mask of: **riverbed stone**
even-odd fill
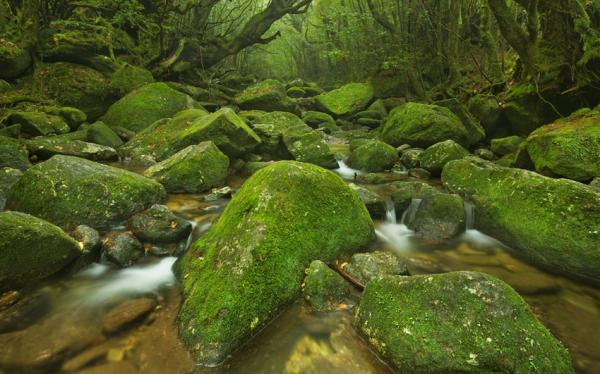
[[[0,268],[0,292],[30,284],[43,279],[59,271],[81,254],[80,248],[76,241],[56,226],[44,220],[27,214],[16,212],[0,212]]]
[[[365,187],[360,186],[353,183],[349,183],[349,187],[353,189],[359,196],[364,203],[371,216],[372,217],[378,219],[384,218],[386,214],[386,204],[385,199],[375,192]]]
[[[0,210],[4,209],[10,188],[14,185],[23,174],[23,172],[17,169],[8,167],[2,167],[0,170]]]
[[[26,147],[19,141],[15,139],[3,136],[0,136],[0,168],[8,167],[24,171],[28,169],[31,165],[29,158],[29,154]]]
[[[367,253],[358,253],[353,255],[350,260],[344,267],[344,271],[354,279],[365,285],[374,278],[386,275],[409,275],[408,271],[407,264],[397,256],[390,252],[378,251]]]
[[[25,142],[27,148],[31,156],[35,155],[38,160],[46,160],[55,155],[63,155],[72,156],[97,161],[118,161],[118,156],[117,151],[113,148],[98,144],[77,140],[69,140],[64,137],[52,136],[48,137],[38,137]]]
[[[89,142],[116,149],[123,145],[123,142],[117,133],[111,128],[102,122],[98,121],[87,128],[87,141]]]
[[[43,112],[48,114],[62,117],[66,123],[67,123],[71,130],[76,130],[83,123],[87,121],[87,115],[82,111],[76,108],[71,107],[49,106],[42,107]]]
[[[192,226],[190,222],[179,217],[172,213],[167,206],[156,204],[146,211],[136,214],[129,220],[128,225],[137,238],[146,242],[155,243],[174,243],[186,239],[191,232]]]
[[[535,264],[552,270],[600,284],[600,192],[580,183],[564,179],[552,179],[527,170],[501,167],[477,158],[466,158],[448,163],[442,173],[443,183],[449,190],[467,197],[475,206],[475,225],[477,229],[503,242],[521,256]]]
[[[294,113],[299,113],[296,103],[287,96],[285,86],[277,80],[267,79],[251,86],[235,97],[235,103],[241,108],[245,110],[283,111]]]
[[[69,233],[76,241],[81,249],[81,255],[72,266],[73,270],[79,270],[99,260],[101,247],[102,245],[100,233],[96,230],[86,225],[79,225]]]
[[[367,140],[352,150],[348,159],[348,165],[353,168],[369,172],[379,172],[391,169],[398,160],[398,155],[395,148],[385,143],[378,140]]]
[[[121,332],[129,325],[144,318],[155,309],[158,304],[155,298],[147,297],[143,297],[123,302],[110,310],[102,319],[103,331],[109,335]]]
[[[539,128],[529,135],[527,139],[527,151],[533,162],[536,171],[544,175],[562,177],[580,181],[588,181],[600,175],[600,114],[587,115],[570,117]]]
[[[127,267],[134,264],[145,255],[142,243],[130,232],[119,232],[113,231],[104,236],[102,243],[103,250],[108,260],[122,267]]]
[[[374,95],[372,86],[367,83],[349,83],[339,88],[319,95],[315,97],[317,106],[322,111],[328,113],[336,117],[348,117],[366,108],[372,100]]]
[[[311,261],[310,265],[306,271],[306,277],[304,280],[303,292],[305,300],[311,305],[314,310],[319,311],[334,311],[339,309],[339,305],[344,303],[350,294],[350,286],[337,272],[333,270],[323,262],[319,260]]]
[[[519,148],[522,143],[525,142],[525,138],[518,136],[510,136],[508,137],[492,139],[491,142],[491,151],[495,153],[495,154],[499,156],[504,156],[516,152]]]
[[[469,155],[469,151],[467,150],[459,144],[452,140],[448,140],[435,144],[429,147],[419,155],[419,163],[421,167],[429,171],[433,176],[439,176],[445,164],[450,161],[463,158]]]
[[[42,136],[56,134],[64,134],[70,132],[70,127],[61,117],[40,112],[34,112],[16,111],[18,112],[13,112],[8,116],[7,120],[9,124],[17,124],[21,125],[21,132],[29,137]]]
[[[431,193],[422,195],[422,200],[412,221],[408,223],[409,228],[415,231],[416,235],[431,242],[441,243],[458,235],[464,232],[466,220],[464,207],[462,198],[455,194],[439,193]]]
[[[26,212],[47,220],[60,226],[73,227],[83,224],[96,228],[106,227],[115,222],[124,220],[162,200],[166,194],[164,188],[158,183],[135,173],[75,157],[57,155],[28,169],[10,191],[7,205],[9,209]]]
[[[313,128],[317,128],[324,124],[337,125],[333,117],[327,113],[315,111],[308,111],[303,115],[302,119],[306,124]]]
[[[409,102],[394,109],[390,113],[381,131],[381,136],[382,140],[391,145],[396,147],[406,143],[410,144],[417,147],[428,147],[436,143],[450,139],[462,145],[470,145],[468,132],[462,122],[453,112],[446,108],[441,106]]]
[[[538,372],[574,373],[569,353],[563,346],[536,318],[524,300],[507,284],[486,274],[473,272],[453,272],[445,274],[404,277],[392,276],[376,278],[367,284],[356,314],[356,326],[379,355],[400,372],[408,371],[416,373],[449,372]]]
[[[102,121],[111,127],[118,126],[137,132],[141,131],[156,121],[165,118],[173,117],[177,113],[186,109],[193,108],[196,104],[194,100],[189,96],[171,88],[165,83],[160,82],[158,83],[151,83],[131,92],[112,105],[102,118]]]
[[[247,180],[228,205],[218,221],[201,237],[175,265],[175,271],[181,283],[184,299],[179,316],[180,336],[200,364],[217,364],[256,333],[299,295],[305,268],[314,260],[331,261],[345,254],[350,254],[366,246],[374,237],[373,224],[364,205],[356,193],[349,188],[343,180],[332,172],[310,164],[288,161],[280,161],[260,170]]]
[[[406,168],[411,169],[420,167],[420,156],[425,150],[418,148],[412,148],[403,151],[401,158],[401,162]]]
[[[312,129],[306,124],[290,127],[284,130],[282,139],[285,146],[288,151],[296,161],[310,163],[329,169],[334,169],[339,166],[332,151],[319,133]]]

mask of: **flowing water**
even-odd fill
[[[7,308],[0,303],[0,361],[7,373],[76,371],[83,368],[93,368],[89,373],[315,373],[332,372],[355,373],[390,373],[390,369],[375,357],[352,327],[352,309],[329,313],[314,313],[300,299],[221,366],[216,368],[197,367],[177,337],[176,316],[181,299],[171,268],[175,257],[155,258],[149,257],[134,267],[120,270],[105,264],[95,264],[74,275],[52,280],[25,294],[13,307]],[[385,221],[376,223],[377,240],[372,249],[391,251],[406,261],[412,275],[462,270],[481,271],[497,277],[512,285],[524,298],[544,324],[570,349],[577,372],[600,373],[600,348],[596,334],[600,329],[600,291],[593,287],[540,270],[516,258],[499,242],[476,230],[476,218],[472,204],[466,203],[467,229],[462,236],[442,244],[432,245],[417,238],[408,226],[418,210],[420,201],[415,199],[401,215],[399,223],[394,205],[389,199]],[[188,243],[202,235],[222,212],[229,200],[204,201],[203,195],[170,195],[167,205],[177,214],[193,222],[194,229]],[[155,308],[137,320],[122,325],[117,331],[107,332],[107,325],[124,316],[114,311],[125,306],[125,315],[148,304]],[[354,171],[341,162],[337,173],[348,179],[354,179]],[[229,180],[229,186],[239,187],[241,179]]]

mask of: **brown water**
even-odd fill
[[[117,292],[95,304],[84,302],[90,296],[97,296],[106,285],[124,277],[123,271],[111,268],[94,268],[104,272],[94,275],[69,277],[52,281],[25,295],[12,308],[0,307],[0,363],[7,373],[77,371],[88,373],[316,373],[331,372],[356,373],[390,373],[390,369],[375,357],[352,327],[352,310],[329,313],[314,313],[300,300],[291,306],[257,336],[218,368],[198,368],[177,338],[176,318],[180,297],[177,287],[168,279],[156,286],[127,293]],[[410,237],[403,238],[402,243],[395,245],[380,240],[373,245],[373,249],[388,250],[407,260],[412,274],[436,273],[457,270],[475,270],[493,275],[512,285],[524,298],[547,327],[569,348],[577,371],[583,373],[600,373],[600,345],[596,334],[600,329],[600,291],[596,288],[537,269],[512,256],[503,246],[473,231],[464,236],[440,245],[433,246]],[[196,223],[194,239],[204,233],[224,209],[228,199],[204,202],[201,195],[170,195],[167,205],[179,215]],[[144,317],[124,326],[116,334],[103,332],[103,322],[110,311],[129,300],[154,299],[158,306]],[[173,260],[148,258],[145,263],[136,268],[151,279],[165,273],[154,269]],[[228,181],[233,187],[241,185],[240,178]],[[385,229],[386,223],[377,223],[378,230]]]

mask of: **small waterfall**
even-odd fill
[[[466,231],[473,230],[475,229],[475,207],[473,203],[469,201],[464,201],[465,217],[465,223]]]
[[[344,179],[352,180],[357,176],[361,174],[362,173],[358,170],[350,168],[343,160],[339,159],[337,161],[339,168],[332,171],[334,171]]]
[[[394,203],[391,199],[387,199],[386,202],[386,222],[388,223],[395,224],[397,223],[397,219],[395,207]]]
[[[468,201],[464,201],[465,217],[465,231],[463,235],[462,234],[462,239],[469,243],[473,246],[477,248],[495,248],[503,246],[503,244],[497,240],[481,232],[475,228],[475,206],[472,202]]]
[[[408,217],[409,222],[413,219],[420,204],[421,200],[419,199],[414,199],[408,209],[402,215],[401,223],[397,223],[397,217],[394,202],[389,198],[386,202],[386,221],[380,225],[376,231],[378,237],[396,251],[401,252],[405,252],[412,248],[411,238],[415,233],[407,227],[405,223]]]
[[[409,226],[414,220],[417,212],[422,201],[422,199],[412,199],[410,204],[409,206],[404,212],[401,218],[401,223],[407,226]]]

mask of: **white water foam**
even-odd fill
[[[361,175],[361,172],[358,170],[350,168],[343,160],[337,160],[339,168],[332,170],[335,172],[339,175],[344,179],[353,180],[357,175]]]

